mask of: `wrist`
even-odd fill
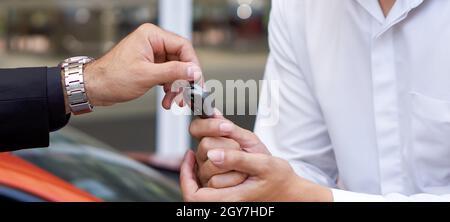
[[[319,185],[302,178],[298,177],[298,187],[296,188],[300,188],[300,192],[298,192],[298,199],[302,202],[333,202],[333,197],[331,189],[327,187]]]
[[[313,183],[298,176],[294,175],[292,180],[288,184],[285,190],[286,190],[284,197],[281,201],[296,202],[333,202],[332,192],[329,188]]]
[[[93,61],[93,62],[86,64],[84,68],[84,77],[86,93],[87,98],[91,105],[96,106],[100,106],[104,105],[99,101],[97,93],[99,88],[97,78],[98,80],[99,75],[103,75],[101,74],[104,73],[104,69],[99,65],[97,61]]]

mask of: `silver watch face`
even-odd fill
[[[72,57],[64,60],[63,63],[71,63],[80,62],[84,64],[88,63],[93,60],[93,58],[86,56],[74,56],[76,57]]]

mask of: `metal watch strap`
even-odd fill
[[[64,74],[65,86],[68,100],[70,108],[72,113],[76,115],[92,112],[93,106],[89,103],[88,98],[86,92],[84,78],[84,65],[94,60],[92,59],[93,58],[82,56],[67,59],[60,65]]]

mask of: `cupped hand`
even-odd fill
[[[242,151],[253,153],[261,153],[270,155],[270,153],[265,146],[254,133],[238,126],[227,120],[219,113],[214,118],[208,119],[197,119],[192,122],[190,126],[190,131],[191,135],[200,141],[196,152],[197,172],[198,179],[203,187],[220,188],[231,187],[239,184],[245,181],[248,175],[244,173],[228,169],[221,169],[214,165],[208,158],[207,153],[211,150],[218,149]]]
[[[243,151],[225,149],[208,150],[208,158],[218,169],[242,172],[249,176],[243,183],[230,187],[217,189],[209,187],[202,187],[198,184],[195,172],[195,154],[190,150],[186,155],[181,168],[180,182],[184,200],[190,202],[210,202],[214,201],[229,202],[302,202],[312,202],[317,201],[328,202],[333,201],[331,189],[310,182],[296,175],[294,171],[287,161],[265,154],[248,153]]]

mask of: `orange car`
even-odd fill
[[[83,135],[73,130],[69,129],[51,136],[51,147],[43,149],[32,149],[0,154],[0,200],[17,201],[60,201],[67,202],[116,201],[180,201],[181,197],[177,184],[150,167],[137,162]]]
[[[50,201],[84,201],[82,202],[100,201],[100,199],[88,193],[77,188],[71,184],[28,162],[20,158],[9,153],[0,154],[0,197],[4,200],[35,201],[39,201],[43,200]]]

